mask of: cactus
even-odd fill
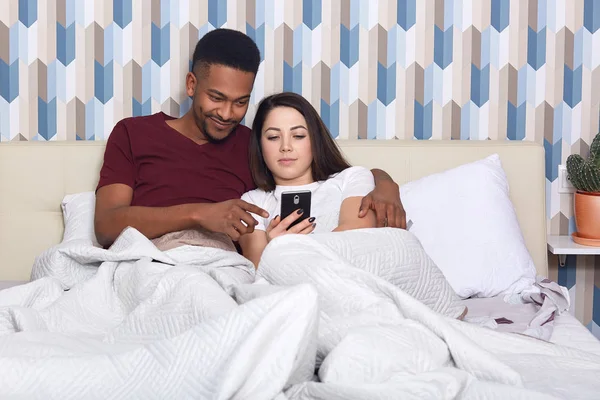
[[[578,191],[592,193],[600,193],[600,133],[598,133],[594,139],[590,147],[590,154],[588,159],[586,160],[578,154],[573,154],[568,157],[566,163],[568,178],[571,182],[571,183]]]
[[[592,143],[590,147],[590,160],[594,165],[595,163],[596,168],[600,169],[600,133],[598,133],[592,142]]]

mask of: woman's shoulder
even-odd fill
[[[358,176],[365,176],[372,175],[371,171],[365,167],[359,166],[351,166],[338,173],[331,176],[330,179],[344,180],[351,179]]]
[[[344,194],[345,197],[358,196],[363,196],[373,190],[374,186],[374,178],[372,172],[367,168],[360,166],[356,166],[347,168],[329,180],[329,186],[335,187]]]

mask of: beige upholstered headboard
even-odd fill
[[[13,143],[0,143],[0,280],[28,281],[34,258],[45,249],[61,241],[63,229],[62,215],[60,207],[61,200],[67,194],[95,190],[104,150],[105,142],[17,142]],[[339,141],[340,145],[352,164],[380,168],[388,172],[399,184],[485,157],[494,153],[499,154],[509,180],[511,195],[526,242],[539,274],[547,276],[544,152],[540,145],[528,142],[485,141]]]

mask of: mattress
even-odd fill
[[[511,304],[504,302],[501,297],[487,298],[467,299],[462,302],[469,308],[466,317],[469,321],[476,321],[480,318],[490,317],[498,322],[496,330],[506,332],[523,332],[527,327],[527,325],[538,309],[534,304]],[[576,348],[585,351],[600,355],[600,341],[582,324],[570,313],[566,312],[554,318],[554,329],[550,341],[557,344]],[[505,323],[508,321],[512,321],[512,323]]]

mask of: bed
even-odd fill
[[[0,254],[4,255],[0,278],[4,285],[28,280],[34,258],[42,251],[62,240],[64,225],[60,205],[64,195],[94,190],[102,161],[104,142],[16,142],[0,144],[0,193],[11,193],[0,197]],[[348,141],[338,142],[353,165],[384,169],[400,184],[496,153],[500,155],[510,183],[511,195],[527,245],[540,275],[548,276],[546,234],[544,158],[543,148],[537,144],[525,142],[493,141]]]
[[[40,254],[63,241],[64,227],[63,211],[60,205],[66,195],[94,191],[104,150],[104,142],[17,142],[0,144],[0,281],[0,289],[17,287],[31,279],[32,266]],[[548,277],[548,266],[546,240],[545,177],[544,148],[536,143],[501,141],[342,141],[337,141],[352,164],[386,170],[399,185],[410,182],[497,154],[501,160],[510,188],[510,197],[526,247],[532,259],[537,276]],[[583,325],[567,312],[555,317],[551,342],[571,347],[600,356],[600,344]],[[531,305],[509,306],[498,296],[492,298],[462,300],[468,307],[470,317],[497,315],[514,320],[515,324],[524,323],[536,312]],[[294,393],[280,394],[281,398],[295,398]],[[302,388],[304,396],[313,389]],[[302,397],[298,390],[295,395]]]

